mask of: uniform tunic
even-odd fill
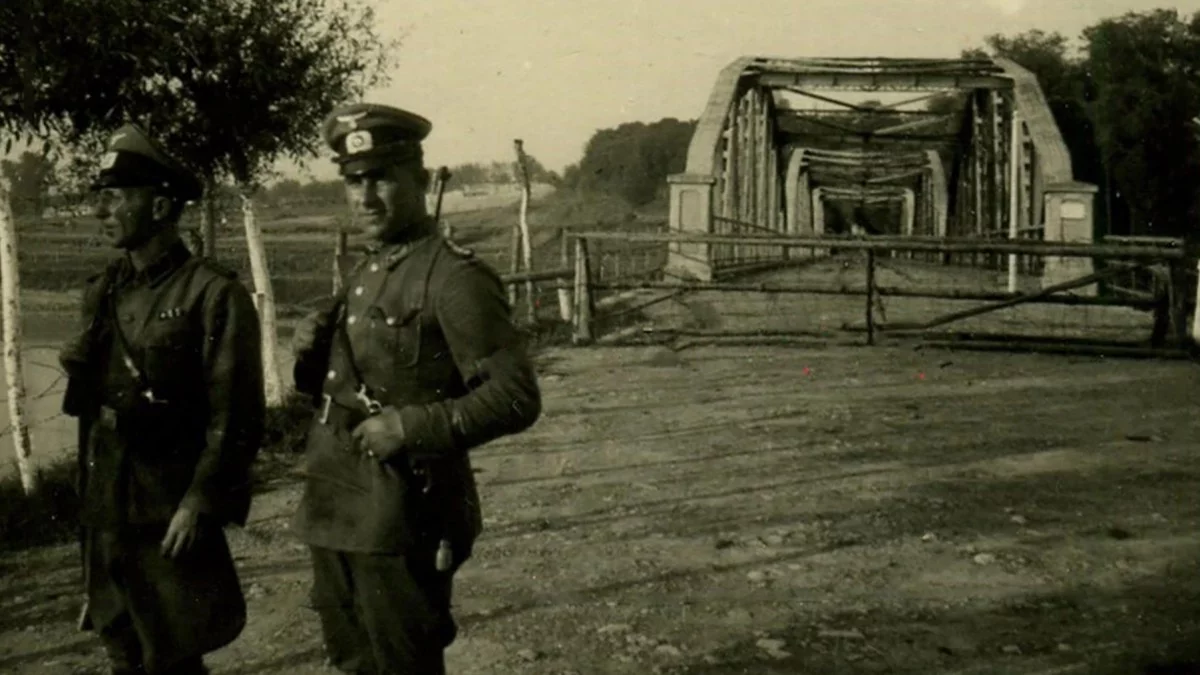
[[[84,558],[92,624],[103,633],[113,621],[130,621],[141,640],[147,667],[210,651],[235,639],[245,622],[244,599],[220,525],[246,523],[251,491],[250,469],[261,440],[264,411],[259,323],[250,295],[233,275],[212,263],[194,256],[179,242],[143,270],[136,272],[126,257],[115,261],[102,274],[90,279],[84,294],[84,340],[62,355],[70,377],[63,410],[80,418],[81,522],[86,529]],[[182,504],[201,513],[202,534],[193,547],[175,560],[165,559],[157,547],[171,518]]]
[[[512,323],[502,285],[494,270],[432,232],[408,243],[370,252],[346,278],[344,299],[321,327],[315,348],[296,356],[296,387],[313,395],[319,409],[311,425],[305,456],[306,484],[294,527],[303,541],[313,546],[347,552],[397,554],[419,551],[432,557],[439,538],[451,541],[457,564],[467,557],[482,526],[479,498],[467,451],[495,438],[525,430],[539,417],[541,406],[538,385],[521,336]],[[403,429],[404,443],[398,455],[383,463],[355,449],[349,434],[368,414],[357,394],[359,376],[382,406],[386,418]]]

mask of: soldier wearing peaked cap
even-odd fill
[[[96,214],[121,254],[86,283],[80,335],[65,346],[59,357],[69,377],[63,412],[78,417],[82,556],[87,599],[80,624],[98,632],[116,673],[204,673],[203,655],[236,639],[245,624],[245,602],[222,525],[245,523],[250,503],[250,467],[260,444],[264,412],[259,326],[250,295],[229,271],[191,254],[179,238],[178,219],[186,202],[201,197],[200,182],[137,126],[120,128],[109,143],[92,189],[97,193]]]
[[[310,425],[305,456],[306,485],[294,528],[311,549],[314,571],[313,602],[319,613],[330,662],[347,673],[444,673],[443,651],[454,639],[457,631],[450,610],[452,576],[470,555],[483,520],[468,452],[486,442],[530,427],[541,413],[540,390],[521,336],[513,325],[501,281],[491,268],[442,236],[424,207],[429,174],[423,166],[421,142],[431,131],[431,122],[410,112],[376,104],[356,104],[333,111],[324,124],[324,134],[344,179],[348,204],[372,241],[358,264],[346,275],[343,294],[326,310],[304,319],[294,337],[296,387],[312,396],[319,409]]]

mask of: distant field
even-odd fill
[[[51,341],[68,329],[81,286],[114,255],[112,247],[99,236],[94,219],[81,218],[71,221],[22,223],[19,253],[25,331],[32,340]],[[345,207],[338,204],[308,206],[303,212],[288,208],[260,210],[257,214],[263,230],[277,302],[283,320],[301,313],[305,306],[332,292],[333,257],[338,220],[345,218]],[[511,231],[518,221],[519,192],[467,197],[458,192],[446,194],[443,203],[443,220],[451,226],[456,241],[475,250],[476,254],[502,272],[509,270]],[[535,267],[559,266],[558,229],[632,219],[634,214],[628,207],[609,199],[554,195],[550,186],[536,186],[528,215],[535,252]],[[235,269],[249,284],[250,272],[240,212],[226,212],[227,225],[219,231],[217,259]]]

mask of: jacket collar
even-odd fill
[[[140,284],[145,284],[155,288],[192,257],[192,253],[181,240],[177,240],[163,253],[140,271],[135,271],[134,266],[127,255],[124,260],[125,271],[122,275],[125,281]]]

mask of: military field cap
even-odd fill
[[[432,130],[432,122],[419,115],[387,105],[368,103],[356,103],[337,108],[327,116],[323,125],[323,137],[335,154],[334,162],[338,164],[342,175],[351,175],[399,162],[422,159],[421,142]]]
[[[92,185],[93,191],[109,187],[155,187],[163,189],[186,201],[192,201],[200,198],[203,192],[202,183],[185,167],[172,157],[137,125],[128,124],[117,130],[110,139],[100,163],[100,171]]]

